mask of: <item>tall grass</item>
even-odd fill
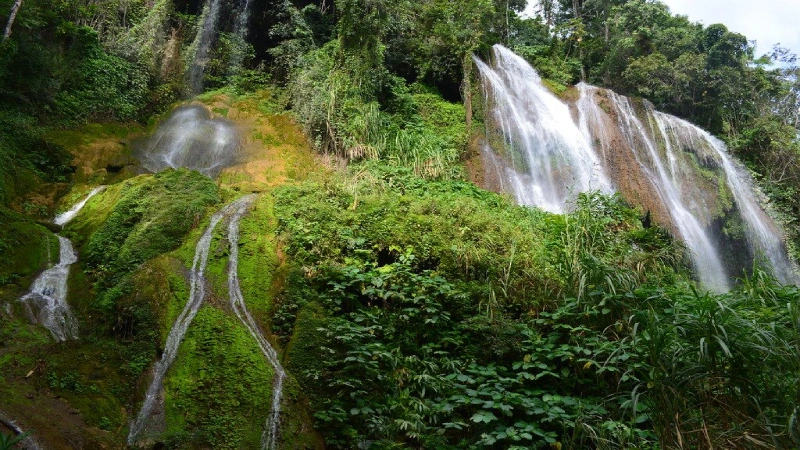
[[[416,175],[431,179],[446,179],[455,177],[459,170],[456,166],[460,156],[466,147],[466,130],[463,123],[465,114],[462,106],[448,103],[435,94],[412,94],[403,80],[389,75],[382,67],[371,74],[361,73],[365,70],[354,55],[341,56],[338,42],[334,41],[322,48],[311,52],[302,59],[292,78],[291,86],[293,110],[320,152],[334,155],[353,161],[384,159],[413,169]]]
[[[797,410],[800,381],[800,350],[797,318],[798,292],[797,287],[783,287],[766,278],[763,272],[743,282],[744,288],[722,296],[717,296],[695,290],[670,293],[669,309],[651,311],[651,320],[642,337],[648,344],[649,363],[653,368],[644,388],[654,405],[652,419],[664,448],[795,448],[800,442],[797,438]]]

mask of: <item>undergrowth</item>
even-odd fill
[[[617,197],[582,194],[570,213],[559,216],[513,205],[509,200],[457,181],[429,182],[405,169],[374,163],[352,166],[347,175],[308,182],[276,192],[276,209],[282,246],[292,264],[275,315],[275,328],[288,339],[288,366],[312,396],[318,426],[332,448],[376,447],[381,448],[658,448],[682,445],[752,447],[791,446],[795,435],[798,370],[797,289],[779,286],[760,272],[734,292],[721,296],[698,291],[681,267],[683,252],[662,229],[642,227],[638,214]]]

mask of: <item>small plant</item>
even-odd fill
[[[106,431],[111,431],[109,430],[113,429],[113,424],[111,420],[107,417],[103,416],[102,418],[101,416],[98,426],[99,428]]]
[[[30,432],[26,432],[15,436],[11,434],[0,433],[0,450],[10,450],[28,438],[31,434]]]

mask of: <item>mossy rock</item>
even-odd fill
[[[15,300],[27,290],[36,274],[59,261],[59,245],[58,240],[51,231],[26,216],[14,212],[8,209],[0,207],[0,252],[3,256],[0,260],[0,304],[9,301]]]
[[[205,306],[199,311],[188,331],[180,349],[178,356],[165,381],[166,441],[181,441],[178,446],[183,448],[209,445],[215,448],[259,448],[265,423],[270,410],[274,372],[265,359],[255,341],[244,326],[235,318],[216,308]]]
[[[296,375],[306,390],[305,395],[313,399],[319,398],[323,391],[314,389],[314,380],[307,375],[322,370],[323,359],[319,355],[320,350],[326,343],[326,339],[319,329],[326,327],[328,319],[323,307],[315,302],[310,302],[298,311],[293,332],[285,353],[285,364],[288,371]]]
[[[145,261],[179,247],[190,230],[198,226],[211,205],[215,205],[220,201],[217,188],[213,181],[197,172],[181,169],[162,172],[153,176],[143,176],[123,183],[119,196],[107,218],[91,235],[82,250],[88,267],[98,272],[98,276],[103,278],[105,286],[111,286],[125,274],[129,273]],[[98,202],[102,202],[104,196],[114,195],[114,191],[102,194]]]
[[[112,123],[95,123],[68,130],[51,130],[46,133],[45,138],[48,142],[61,146],[73,156],[72,165],[76,170],[74,181],[81,183],[92,183],[97,184],[118,182],[132,176],[134,172],[125,168],[138,166],[138,162],[132,155],[132,143],[144,136],[145,130],[141,125],[133,123],[124,124]]]

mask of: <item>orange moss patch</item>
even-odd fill
[[[62,146],[73,155],[72,163],[76,170],[74,181],[79,183],[104,184],[119,181],[132,175],[133,171],[128,168],[138,164],[131,154],[131,142],[144,135],[145,130],[142,126],[135,124],[89,124],[74,130],[58,130],[49,132],[46,137],[49,142]]]
[[[222,171],[218,179],[222,185],[238,190],[259,192],[281,184],[305,179],[312,171],[320,170],[323,166],[313,151],[301,129],[291,117],[285,114],[274,114],[265,112],[261,104],[269,96],[264,91],[253,95],[235,100],[221,94],[213,96],[205,105],[216,114],[221,115],[235,123],[242,139],[240,154],[236,164]]]

